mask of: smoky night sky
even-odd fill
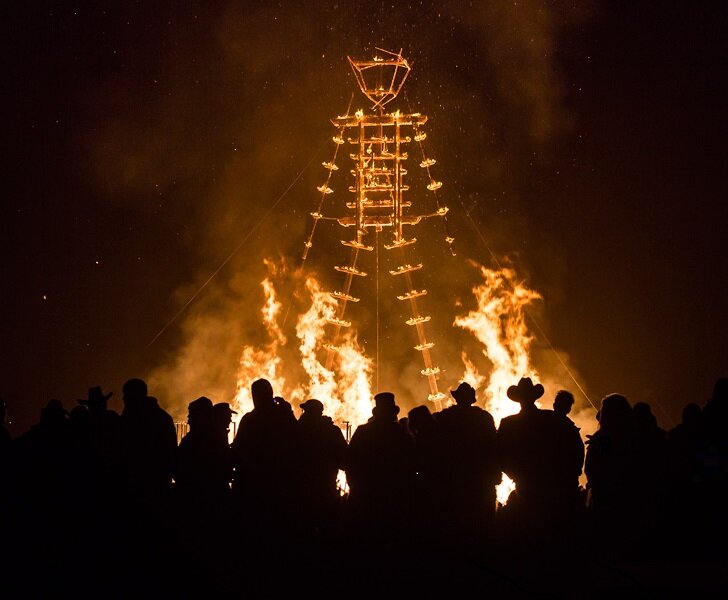
[[[296,265],[325,174],[319,164],[333,153],[331,117],[344,113],[355,85],[345,57],[370,58],[376,46],[399,51],[414,63],[404,102],[429,116],[427,139],[455,238],[456,260],[445,249],[440,222],[424,226],[420,244],[434,304],[477,284],[469,259],[493,267],[491,251],[545,298],[534,310],[541,328],[595,402],[611,391],[650,402],[662,427],[673,427],[687,401],[705,402],[717,377],[728,375],[728,263],[725,196],[726,8],[722,2],[479,2],[311,2],[15,2],[4,9],[4,200],[2,204],[2,368],[0,394],[7,402],[15,436],[35,421],[48,398],[60,398],[69,410],[92,384],[115,392],[111,407],[121,408],[121,384],[132,375],[148,378],[162,405],[174,409],[203,394],[224,402],[234,393],[241,346],[260,341],[259,315],[265,256]],[[319,228],[307,270],[329,278],[341,232],[333,226]],[[198,297],[153,343],[149,344],[231,252],[233,256]],[[382,334],[385,347],[408,332],[395,313]],[[303,169],[301,177],[237,253],[233,251]],[[536,363],[552,360],[547,340],[532,328]],[[382,367],[383,385],[407,396],[392,371]],[[286,302],[297,282],[283,281],[280,300]],[[465,216],[467,208],[487,241],[484,245]],[[371,316],[364,307],[346,316],[366,321]],[[450,370],[442,383],[453,388],[458,374]],[[368,107],[359,94],[353,107]]]

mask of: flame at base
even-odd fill
[[[352,428],[366,421],[371,414],[372,402],[370,382],[372,363],[360,347],[355,336],[348,332],[343,336],[337,349],[335,366],[337,371],[327,369],[319,359],[327,323],[335,315],[336,301],[321,286],[313,276],[306,277],[304,286],[310,301],[310,307],[297,318],[295,329],[301,366],[308,381],[303,385],[293,386],[288,383],[283,375],[281,351],[288,342],[278,322],[282,308],[270,275],[261,282],[265,298],[262,314],[265,327],[270,341],[261,347],[249,345],[243,348],[241,357],[234,403],[241,414],[253,409],[250,385],[257,378],[267,378],[271,383],[275,393],[282,396],[292,403],[302,401],[306,398],[318,398],[324,405],[324,411],[344,430],[348,424]],[[266,261],[269,270],[274,271],[272,264]]]
[[[262,347],[247,346],[243,348],[234,403],[241,414],[253,410],[249,384],[262,376],[271,382],[275,392],[293,402],[314,396],[324,404],[325,412],[344,430],[353,430],[370,417],[372,406],[372,360],[365,355],[354,334],[349,331],[342,335],[336,350],[335,370],[327,369],[320,360],[326,325],[335,315],[337,303],[312,275],[305,279],[305,289],[310,301],[310,307],[297,318],[295,329],[301,366],[307,380],[303,385],[292,387],[285,379],[280,351],[288,344],[278,322],[282,308],[271,278],[267,276],[261,283],[265,297],[262,318],[270,341]],[[518,280],[512,268],[492,269],[477,265],[484,282],[472,289],[477,305],[473,310],[455,318],[454,325],[471,333],[482,345],[482,354],[492,367],[487,375],[481,373],[464,350],[461,355],[464,366],[462,379],[477,389],[485,385],[485,407],[493,416],[497,427],[503,418],[519,411],[519,405],[507,398],[507,388],[526,376],[538,381],[540,376],[530,363],[529,350],[532,339],[525,324],[526,308],[542,297]],[[514,482],[504,474],[496,490],[498,503],[504,505],[515,486]],[[346,481],[341,472],[339,478],[340,489],[346,490]],[[266,261],[270,271],[276,270]]]
[[[478,265],[484,282],[472,289],[478,306],[465,315],[455,318],[454,325],[472,333],[483,346],[483,355],[493,366],[488,378],[480,374],[465,352],[461,353],[466,372],[462,379],[477,388],[487,380],[485,405],[499,427],[502,418],[519,412],[519,405],[507,397],[507,389],[522,377],[530,377],[537,381],[540,377],[530,363],[529,350],[532,339],[529,335],[525,320],[525,308],[536,300],[540,300],[541,296],[517,280],[515,270],[508,268],[494,270]],[[515,483],[504,473],[501,482],[496,488],[497,501],[503,506],[515,488]]]

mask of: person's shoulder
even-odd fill
[[[170,426],[174,427],[174,420],[170,414],[166,410],[160,406],[157,406],[156,413],[159,422],[165,426]]]
[[[451,426],[461,421],[465,415],[464,414],[462,408],[454,404],[434,414],[436,422],[447,426]]]
[[[254,410],[243,414],[238,424],[238,430],[242,426],[244,426],[254,422],[258,419],[258,415]]]
[[[359,439],[366,438],[374,434],[376,430],[376,421],[369,421],[359,425],[356,427],[352,436],[352,443],[356,438]]]
[[[122,417],[115,410],[107,409],[102,413],[102,417],[105,421],[116,422]]]
[[[470,407],[471,414],[475,415],[475,417],[481,420],[485,420],[494,421],[493,417],[490,412],[489,412],[483,408],[474,405]]]
[[[500,424],[500,428],[512,426],[516,424],[520,421],[520,413],[515,413],[517,414],[510,415],[502,418]]]

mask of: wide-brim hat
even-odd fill
[[[544,393],[544,387],[540,383],[534,385],[530,377],[522,377],[517,385],[510,386],[507,390],[507,394],[508,398],[516,402],[528,401],[532,402],[541,397]]]
[[[378,413],[387,412],[397,415],[400,411],[400,407],[396,405],[394,393],[388,392],[380,392],[374,396],[375,406],[373,410]]]
[[[476,402],[476,396],[475,389],[471,385],[466,382],[461,382],[458,387],[454,390],[450,390],[450,395],[458,402],[464,401],[471,404]]]
[[[113,394],[113,392],[109,392],[108,394],[103,394],[101,386],[95,386],[88,389],[88,397],[85,399],[78,399],[78,403],[84,405],[90,405],[103,403],[107,401]]]

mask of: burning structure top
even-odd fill
[[[371,60],[354,60],[350,57],[347,57],[362,93],[374,103],[373,109],[382,108],[399,94],[411,69],[406,59],[402,56],[401,52],[395,53],[377,48],[376,50],[385,54],[385,57],[376,56]]]

